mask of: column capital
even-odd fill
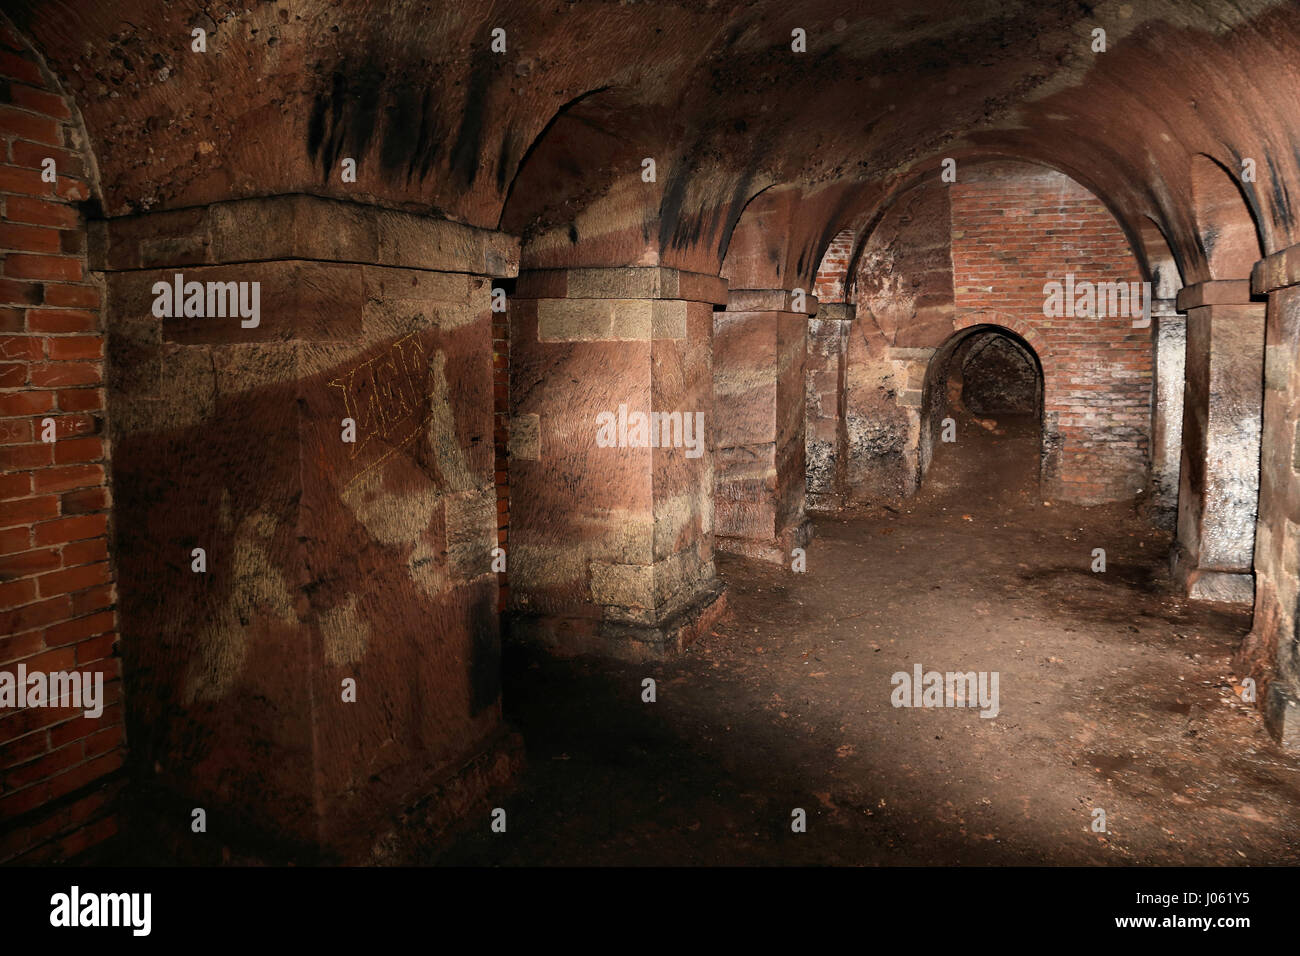
[[[1185,318],[1185,314],[1178,309],[1175,298],[1156,298],[1151,301],[1151,314],[1153,318],[1162,316],[1167,317],[1176,317]]]
[[[720,277],[658,266],[623,266],[619,267],[587,267],[525,270],[520,272],[514,298],[539,299],[654,299],[702,302],[723,306],[728,302],[727,282]]]
[[[1207,306],[1225,304],[1238,305],[1249,304],[1251,300],[1251,284],[1249,280],[1212,280],[1185,286],[1179,292],[1176,299],[1176,308],[1180,311]]]
[[[726,309],[731,312],[782,312],[794,314],[805,314],[811,317],[817,314],[819,305],[818,300],[811,292],[805,292],[803,308],[795,308],[794,294],[788,289],[732,289]]]
[[[836,302],[819,302],[815,318],[822,320],[855,321],[856,317],[856,305],[852,303]]]
[[[1257,262],[1252,270],[1251,283],[1253,291],[1258,294],[1267,294],[1279,289],[1300,284],[1300,245],[1293,245],[1268,256]]]
[[[106,272],[189,267],[283,260],[339,262],[508,278],[518,273],[520,243],[517,237],[446,220],[371,205],[301,194],[220,201],[207,205],[89,222],[88,252],[91,270]]]

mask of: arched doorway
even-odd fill
[[[956,331],[931,357],[924,382],[918,474],[920,489],[941,493],[976,488],[987,494],[1036,494],[1048,446],[1043,433],[1043,373],[1040,358],[1030,343],[1009,328],[994,324],[978,324]]]

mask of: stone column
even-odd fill
[[[1260,425],[1262,401],[1265,305],[1249,302],[1249,284],[1245,279],[1203,282],[1180,290],[1176,306],[1187,313],[1186,368],[1177,533],[1173,562],[1174,578],[1192,599],[1249,604],[1254,600],[1253,553],[1259,482]]]
[[[1177,522],[1178,494],[1182,437],[1187,321],[1186,316],[1176,311],[1174,300],[1157,300],[1152,303],[1155,345],[1154,380],[1155,393],[1152,411],[1151,516],[1156,526],[1173,531]]]
[[[805,511],[805,372],[809,315],[816,315],[818,301],[811,295],[804,296],[804,311],[795,312],[795,297],[786,290],[732,290],[726,311],[714,315],[714,357],[713,388],[717,403],[717,548],[777,563],[789,563],[792,549],[806,545],[811,527]]]
[[[718,278],[656,267],[533,270],[522,274],[511,306],[510,571],[513,634],[565,653],[590,652],[630,658],[660,657],[682,649],[722,610],[722,587],[715,574],[713,505],[715,405],[713,399],[713,306],[726,303],[726,284]]]
[[[517,239],[437,220],[310,196],[244,200],[94,223],[91,262],[104,276],[107,294],[116,530],[130,739],[141,776],[175,799],[183,827],[191,806],[206,809],[209,831],[228,843],[276,844],[292,856],[347,861],[401,861],[406,833],[395,830],[397,816],[424,802],[408,820],[424,840],[510,774],[514,751],[500,716],[497,581],[490,564],[496,529],[492,461],[491,278],[517,270]],[[154,286],[179,283],[184,297],[169,315]],[[257,317],[234,314],[234,303],[257,290]]]
[[[843,459],[847,441],[844,412],[847,362],[848,334],[856,312],[854,304],[819,302],[817,316],[808,318],[808,339],[805,414],[806,508],[811,513],[833,513],[844,507],[843,482]]]
[[[1300,362],[1300,246],[1293,246],[1261,260],[1254,269],[1252,284],[1255,293],[1268,295],[1265,349],[1259,509],[1255,545],[1256,603],[1253,627],[1238,656],[1237,667],[1259,679],[1265,720],[1274,737],[1288,750],[1300,752],[1300,641],[1297,634],[1297,608],[1300,601]]]

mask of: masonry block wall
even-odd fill
[[[783,291],[735,293],[728,309],[715,315],[713,388],[719,443],[716,485],[717,547],[775,562],[783,561],[792,548],[804,545],[808,532],[805,505],[806,466],[805,449],[807,314],[788,311],[792,306]]]
[[[104,344],[100,290],[87,272],[85,221],[76,203],[91,196],[84,138],[70,107],[27,44],[0,24],[0,335],[0,671],[102,673],[103,713],[94,719],[77,707],[0,708],[0,861],[42,862],[73,858],[117,832],[113,798],[120,788],[124,746],[114,564],[110,556],[109,445],[105,435]],[[54,159],[54,182],[42,179],[45,159]],[[54,442],[43,441],[47,421],[52,423]]]
[[[490,562],[499,529],[494,476],[491,280],[518,261],[515,240],[444,221],[316,197],[286,195],[97,221],[90,231],[91,262],[105,274],[110,340],[115,482],[132,763],[162,818],[184,820],[193,806],[206,808],[210,846],[226,845],[280,859],[402,862],[413,848],[510,775],[513,755],[500,715],[497,579]],[[260,282],[260,324],[246,329],[237,317],[157,315],[154,286],[179,274],[189,283]],[[205,567],[192,563],[195,548],[205,549]],[[192,841],[172,847],[187,858]]]
[[[523,271],[510,310],[512,410],[510,445],[512,635],[566,653],[595,652],[636,658],[660,656],[683,648],[721,611],[725,599],[714,566],[714,387],[713,378],[714,306],[727,300],[726,284],[716,277],[655,268]],[[653,410],[690,414],[696,440],[694,449],[627,441],[626,416]],[[620,438],[601,432],[601,415],[625,415]]]
[[[847,338],[844,460],[839,484],[846,504],[857,505],[909,494],[917,488],[922,460],[922,388],[933,353],[959,330],[984,323],[1015,330],[1035,348],[1044,370],[1044,492],[1068,500],[1087,504],[1134,497],[1147,486],[1151,421],[1152,331],[1129,315],[1051,318],[1044,315],[1044,285],[1072,273],[1078,282],[1140,282],[1140,273],[1122,232],[1102,203],[1063,174],[1023,164],[999,163],[965,167],[955,184],[928,183],[910,190],[881,218],[859,257],[850,293],[858,308]]]
[[[1255,614],[1252,630],[1233,664],[1256,677],[1266,689],[1263,708],[1273,735],[1289,749],[1300,748],[1300,555],[1300,368],[1293,360],[1300,351],[1300,247],[1292,247],[1269,256],[1254,268],[1252,287],[1257,294],[1268,294],[1259,510],[1254,549]]]
[[[1044,370],[1044,428],[1051,444],[1043,469],[1044,491],[1069,501],[1091,503],[1135,497],[1148,483],[1153,355],[1151,327],[1135,327],[1131,315],[1045,318],[1043,284],[1074,274],[1075,281],[1140,283],[1142,278],[1125,236],[1104,205],[1086,189],[1059,173],[1011,164],[981,168],[962,174],[951,190],[953,230],[952,251],[955,319],[963,327],[974,314],[994,323],[998,314],[1027,324]]]

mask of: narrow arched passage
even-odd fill
[[[1041,461],[1045,454],[1042,431],[1043,376],[1041,363],[1032,346],[1009,328],[984,323],[956,332],[934,353],[927,370],[924,388],[919,461],[921,491],[932,494],[979,494],[989,497],[1031,498],[1038,490]]]

